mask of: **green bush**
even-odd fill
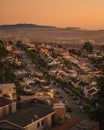
[[[86,110],[90,113],[94,113],[96,109],[96,108],[91,105],[91,104],[84,102],[82,102],[82,104]]]
[[[81,91],[80,90],[73,87],[71,87],[71,91],[77,96],[81,98],[83,97],[83,95]]]

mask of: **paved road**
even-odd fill
[[[70,112],[70,116],[73,117],[81,117],[88,118],[89,117],[87,113],[84,113],[80,111],[79,106],[80,105],[77,105],[73,99],[72,98],[72,97],[67,94],[62,90],[59,88],[57,89],[64,98],[65,101],[66,99],[69,105],[72,109],[72,112]]]

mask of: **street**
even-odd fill
[[[72,97],[67,94],[62,90],[60,88],[56,88],[58,92],[61,92],[59,93],[63,96],[64,100],[66,100],[68,103],[70,108],[71,107],[72,108],[72,112],[70,112],[70,117],[81,117],[88,118],[89,117],[87,113],[83,112],[79,109],[80,106],[76,104],[74,100],[73,101]]]

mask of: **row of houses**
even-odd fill
[[[44,91],[39,91],[34,95],[30,97],[25,95],[25,97],[21,95],[21,102],[17,102],[14,96],[7,96],[9,97],[3,96],[4,94],[11,95],[15,93],[16,94],[15,84],[2,84],[1,83],[0,88],[2,88],[2,93],[0,96],[0,129],[5,130],[44,130],[48,130],[52,129],[53,126],[58,123],[59,119],[65,119],[66,115],[66,108],[64,103],[62,103],[62,98],[59,93],[54,91],[48,87],[43,87],[45,88]],[[95,123],[93,127],[95,128],[99,125]],[[68,125],[69,123],[70,125],[71,120],[70,118]],[[72,129],[75,124],[75,122],[72,126]],[[91,127],[89,127],[93,130],[91,125]],[[4,89],[5,91],[3,91],[3,87]],[[46,100],[47,102],[47,103],[45,102]],[[5,90],[6,88],[7,90]],[[90,130],[89,128],[88,130]],[[10,91],[11,90],[13,91]],[[51,106],[53,107],[50,107]]]
[[[52,117],[54,113],[54,110],[46,105],[37,102],[36,97],[28,99],[28,100],[21,101],[21,104],[18,104],[16,97],[16,88],[15,84],[0,84],[0,129],[5,130],[35,130],[43,130],[50,129],[52,126]],[[41,93],[40,93],[36,96],[41,95]],[[5,96],[6,95],[8,96]]]

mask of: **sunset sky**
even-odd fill
[[[104,0],[0,0],[0,24],[7,24],[26,23],[30,23],[42,25],[51,25],[61,27],[77,27],[75,26],[88,29],[104,29]]]

